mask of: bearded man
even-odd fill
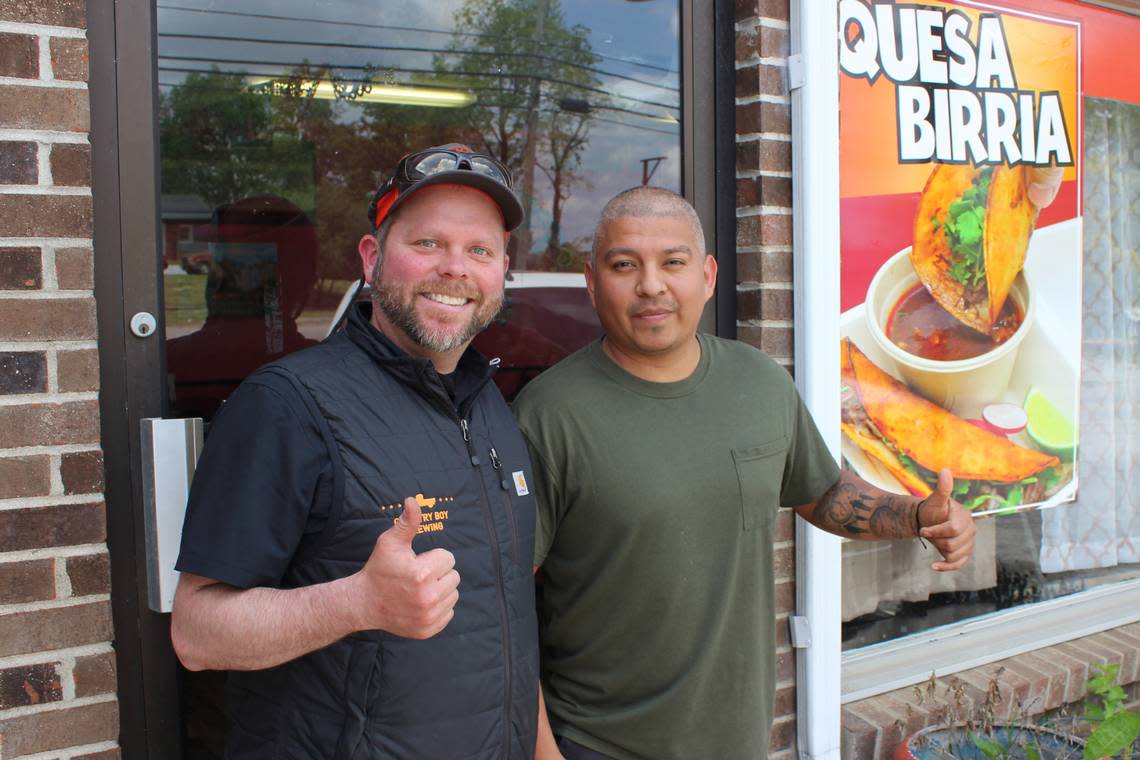
[[[468,345],[501,309],[507,265],[506,239],[523,218],[507,169],[492,158],[453,143],[407,155],[377,191],[368,210],[373,231],[358,244],[364,276],[372,286],[371,302],[353,305],[344,326],[319,345],[267,365],[250,376],[229,399],[213,423],[193,481],[177,568],[182,572],[173,610],[172,639],[178,657],[188,669],[227,669],[231,723],[227,758],[529,758],[534,754],[539,693],[533,575],[534,502],[525,484],[532,478],[525,445],[491,377],[489,362]]]

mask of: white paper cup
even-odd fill
[[[865,305],[865,313],[870,333],[880,349],[893,360],[902,378],[912,389],[933,402],[961,416],[975,417],[986,404],[1000,400],[1007,390],[1019,347],[1030,329],[1033,321],[1033,301],[1023,272],[1018,274],[1009,293],[1023,314],[1022,323],[1010,338],[992,350],[972,358],[952,361],[932,360],[909,353],[892,342],[886,335],[886,324],[893,308],[900,298],[919,282],[910,259],[909,247],[891,257],[878,271],[870,284]]]

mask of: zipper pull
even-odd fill
[[[494,447],[491,447],[489,452],[492,465],[495,470],[501,472],[501,462]],[[500,478],[500,486],[502,490],[507,491],[509,487],[508,481],[504,478]]]
[[[469,427],[467,420],[460,418],[460,426],[465,443],[468,451],[470,462],[473,466],[478,467],[481,463],[481,461],[474,451],[471,441]]]

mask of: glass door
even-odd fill
[[[167,417],[211,417],[234,388],[256,367],[324,339],[342,300],[361,275],[356,243],[367,231],[366,206],[382,175],[410,150],[461,141],[508,164],[527,213],[524,226],[511,237],[507,306],[497,323],[477,339],[477,348],[502,360],[497,382],[508,397],[548,366],[600,334],[581,274],[598,214],[608,198],[631,186],[650,183],[682,192],[681,2],[440,0],[394,3],[362,3],[345,0],[158,0],[157,7],[157,119],[160,192],[158,208]],[[222,673],[180,673],[185,756],[219,758],[225,736]]]

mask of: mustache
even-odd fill
[[[482,297],[478,289],[469,284],[455,281],[439,280],[435,280],[417,284],[414,291],[417,295],[430,293],[443,295],[451,297],[464,298],[476,301],[481,301]]]
[[[628,312],[628,316],[635,317],[651,312],[662,312],[660,311],[672,312],[678,310],[678,304],[673,298],[661,298],[646,302],[640,302],[629,307]]]

